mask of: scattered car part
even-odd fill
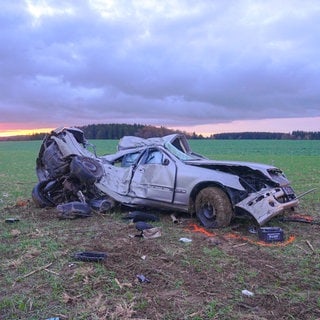
[[[104,260],[107,256],[107,254],[103,252],[97,252],[81,251],[83,252],[78,252],[73,255],[73,258],[80,261],[89,262],[100,262]]]
[[[139,235],[135,235],[135,237],[143,237],[143,235],[144,231],[148,229],[152,229],[153,227],[153,226],[143,221],[139,221],[137,222],[136,222],[135,226],[138,231],[140,231],[140,234]]]
[[[142,232],[142,237],[146,239],[152,239],[156,238],[161,237],[162,234],[161,229],[160,227],[152,227],[154,228],[144,229]]]
[[[87,203],[77,202],[68,202],[70,203],[61,204],[56,207],[56,208],[58,212],[58,217],[61,219],[68,219],[83,218],[90,217],[91,215],[91,208]]]
[[[175,215],[173,214],[171,214],[170,217],[172,221],[174,224],[178,224],[179,222]]]
[[[138,231],[142,231],[144,230],[153,228],[153,226],[152,225],[147,223],[143,221],[138,221],[135,226]]]
[[[260,227],[258,230],[258,235],[259,239],[265,242],[280,242],[284,241],[284,234],[283,230],[279,227]]]
[[[288,217],[283,217],[279,218],[279,221],[286,222],[295,222],[311,224],[320,225],[320,221],[315,220],[312,216],[304,215],[295,214]]]
[[[112,202],[108,200],[104,199],[90,199],[88,203],[92,209],[93,209],[100,212],[105,212],[109,211],[112,207]]]
[[[141,211],[131,211],[133,212],[129,212],[127,216],[123,217],[122,219],[132,220],[132,222],[145,221],[145,222],[150,221],[152,222],[159,221],[159,217],[156,215],[149,213],[148,213]]]
[[[183,237],[179,239],[179,241],[184,243],[188,243],[192,242],[192,239]]]
[[[309,190],[307,190],[307,191],[303,193],[298,195],[297,198],[299,199],[310,193],[314,192],[318,189],[317,188],[313,188]]]
[[[6,218],[5,221],[7,223],[15,223],[20,221],[20,219],[18,218]]]
[[[254,293],[246,289],[244,289],[243,291],[242,289],[242,294],[246,296],[250,297],[254,296]]]
[[[181,134],[174,134],[158,138],[143,139],[138,137],[126,136],[119,141],[116,154],[98,156],[87,149],[88,143],[80,129],[74,128],[58,128],[44,138],[36,162],[36,171],[40,184],[34,188],[33,195],[36,204],[41,207],[51,206],[74,201],[80,201],[88,203],[97,199],[110,201],[112,207],[118,203],[135,208],[151,208],[196,214],[202,225],[206,227],[226,227],[233,217],[251,215],[261,226],[274,217],[289,209],[293,209],[298,206],[299,201],[287,178],[281,170],[273,166],[258,163],[231,161],[220,161],[210,160],[192,151],[185,136]],[[83,196],[79,199],[79,190]]]
[[[138,274],[140,275],[137,275],[137,280],[138,278],[139,282],[144,283],[150,283],[151,281],[143,275],[142,274]]]

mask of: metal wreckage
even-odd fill
[[[181,134],[174,134],[162,137],[145,139],[133,136],[125,136],[119,141],[116,153],[102,156],[97,156],[94,146],[87,141],[82,130],[73,128],[59,128],[53,131],[44,138],[36,162],[36,171],[39,182],[33,187],[32,198],[39,207],[56,207],[61,215],[79,214],[83,216],[90,215],[91,209],[99,211],[107,211],[119,204],[134,208],[163,210],[175,212],[188,212],[196,215],[202,225],[208,228],[228,226],[235,216],[251,215],[260,226],[288,209],[293,209],[298,206],[299,200],[283,172],[276,167],[259,163],[211,160],[192,151],[185,136]]]

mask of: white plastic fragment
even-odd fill
[[[186,238],[182,237],[184,238],[180,238],[179,241],[184,243],[188,243],[192,242],[192,239]]]
[[[254,296],[254,293],[250,291],[245,289],[246,290],[242,290],[242,294],[249,297]]]

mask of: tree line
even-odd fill
[[[275,140],[320,140],[320,132],[308,132],[296,130],[291,133],[271,132],[247,132],[229,133],[225,133],[215,134],[210,136],[211,139],[220,139],[227,140],[225,139],[235,140],[252,139]]]
[[[142,137],[142,138],[159,137],[176,133],[182,133],[189,139],[220,139],[229,140],[256,139],[279,140],[320,140],[320,132],[293,131],[292,133],[256,132],[221,133],[212,135],[208,137],[204,137],[203,135],[199,134],[170,129],[162,126],[158,127],[149,125],[135,124],[118,124],[113,123],[109,124],[93,124],[77,127],[85,132],[83,133],[87,139],[119,139],[127,135]],[[6,137],[0,138],[0,140],[24,141],[33,140],[41,140],[45,137],[46,133],[36,133],[31,135]]]
[[[157,127],[149,125],[133,124],[116,124],[93,124],[81,127],[79,129],[83,130],[85,137],[89,139],[119,139],[125,136],[136,136],[144,138],[159,137],[176,133],[181,133],[185,135],[189,139],[201,139],[204,137],[202,135],[192,134],[182,131],[170,129],[162,126],[161,127]]]

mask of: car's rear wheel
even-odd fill
[[[54,202],[48,197],[46,192],[45,189],[47,186],[51,181],[49,180],[45,180],[40,182],[35,185],[32,191],[32,198],[34,202],[38,207],[42,208],[47,207],[51,207],[55,206]]]
[[[195,204],[196,214],[200,222],[204,227],[211,228],[219,228],[228,226],[230,224],[233,214],[232,206],[230,201],[227,195],[224,191],[219,188],[215,187],[208,187],[201,190],[197,196]]]

